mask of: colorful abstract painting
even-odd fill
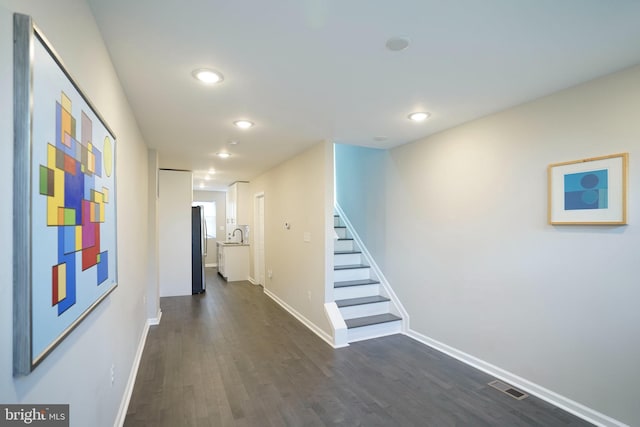
[[[28,259],[23,273],[18,267],[17,281],[25,280],[26,291],[16,283],[14,305],[22,324],[17,326],[26,337],[15,340],[14,358],[24,358],[24,352],[29,354],[28,364],[23,360],[14,361],[14,373],[23,374],[30,372],[48,354],[117,286],[116,205],[116,138],[69,75],[42,35],[31,24],[20,30],[14,21],[17,44],[25,37],[34,41],[24,45],[31,60],[27,73],[16,64],[16,88],[22,87],[32,101],[28,113],[33,123],[23,133],[18,130],[15,145],[28,144],[30,157],[16,155],[16,164],[24,163],[30,183],[29,192],[23,203],[17,203],[16,216],[27,222],[29,241],[23,241],[17,233],[14,238]],[[16,192],[21,184],[20,176],[16,176]],[[25,113],[15,106],[17,116]]]
[[[59,316],[76,303],[76,290],[77,286],[76,263],[80,267],[80,271],[92,270],[95,277],[95,283],[98,287],[108,279],[109,250],[101,250],[101,225],[105,223],[106,206],[109,202],[109,188],[104,186],[103,174],[107,181],[112,172],[113,166],[111,139],[106,135],[102,145],[106,155],[93,142],[93,122],[85,111],[81,111],[81,121],[77,120],[73,115],[72,100],[62,91],[60,100],[55,102],[55,144],[48,143],[46,147],[47,163],[39,166],[39,194],[46,197],[46,226],[57,228],[57,263],[51,267],[51,305],[56,307]]]

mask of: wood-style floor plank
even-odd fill
[[[334,350],[266,296],[261,288],[245,282],[225,283],[213,269],[207,269],[207,293],[193,296],[162,298],[162,323],[150,329],[125,423],[125,427],[238,426],[439,426],[507,426],[574,427],[591,425],[576,417],[533,397],[518,401],[488,386],[492,377],[402,335],[398,335],[355,343],[347,348]]]

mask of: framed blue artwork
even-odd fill
[[[552,164],[548,166],[548,222],[553,225],[572,224],[597,225],[622,225],[627,224],[627,181],[628,153],[621,153],[612,155]]]
[[[28,15],[14,14],[14,205],[13,369],[14,375],[28,375],[102,301],[117,287],[116,206],[116,137],[71,76],[52,47]]]

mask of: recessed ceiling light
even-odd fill
[[[193,77],[199,81],[206,84],[213,84],[221,82],[224,79],[222,74],[216,71],[209,69],[197,69],[192,72]]]
[[[409,38],[403,37],[393,37],[389,39],[388,39],[385,45],[388,50],[393,51],[400,51],[405,49],[409,46],[410,42]]]
[[[205,181],[206,179],[207,181],[211,179],[210,175],[206,175],[205,177]]]
[[[413,121],[417,122],[421,122],[427,119],[430,115],[430,113],[426,112],[414,112],[409,115],[408,118]]]
[[[238,143],[238,141],[234,140],[232,140],[227,143],[230,145],[237,145]]]
[[[253,122],[246,120],[236,120],[238,121],[234,121],[234,125],[239,128],[243,129],[247,129],[252,127],[255,124]]]
[[[226,158],[230,157],[230,154],[226,152],[220,152],[216,154],[218,157],[222,158]]]
[[[216,172],[214,168],[210,168],[208,172],[210,174],[215,174],[215,172]]]
[[[201,182],[199,186],[199,188],[204,188],[205,186],[203,182]]]

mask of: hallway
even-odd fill
[[[589,424],[534,397],[518,401],[488,386],[491,377],[402,335],[360,342],[339,350],[333,349],[282,309],[262,292],[262,288],[245,282],[225,283],[212,268],[207,268],[207,293],[198,296],[162,298],[161,305],[163,314],[161,324],[150,329],[124,426],[322,426],[326,425],[363,426],[545,426],[585,426]]]

